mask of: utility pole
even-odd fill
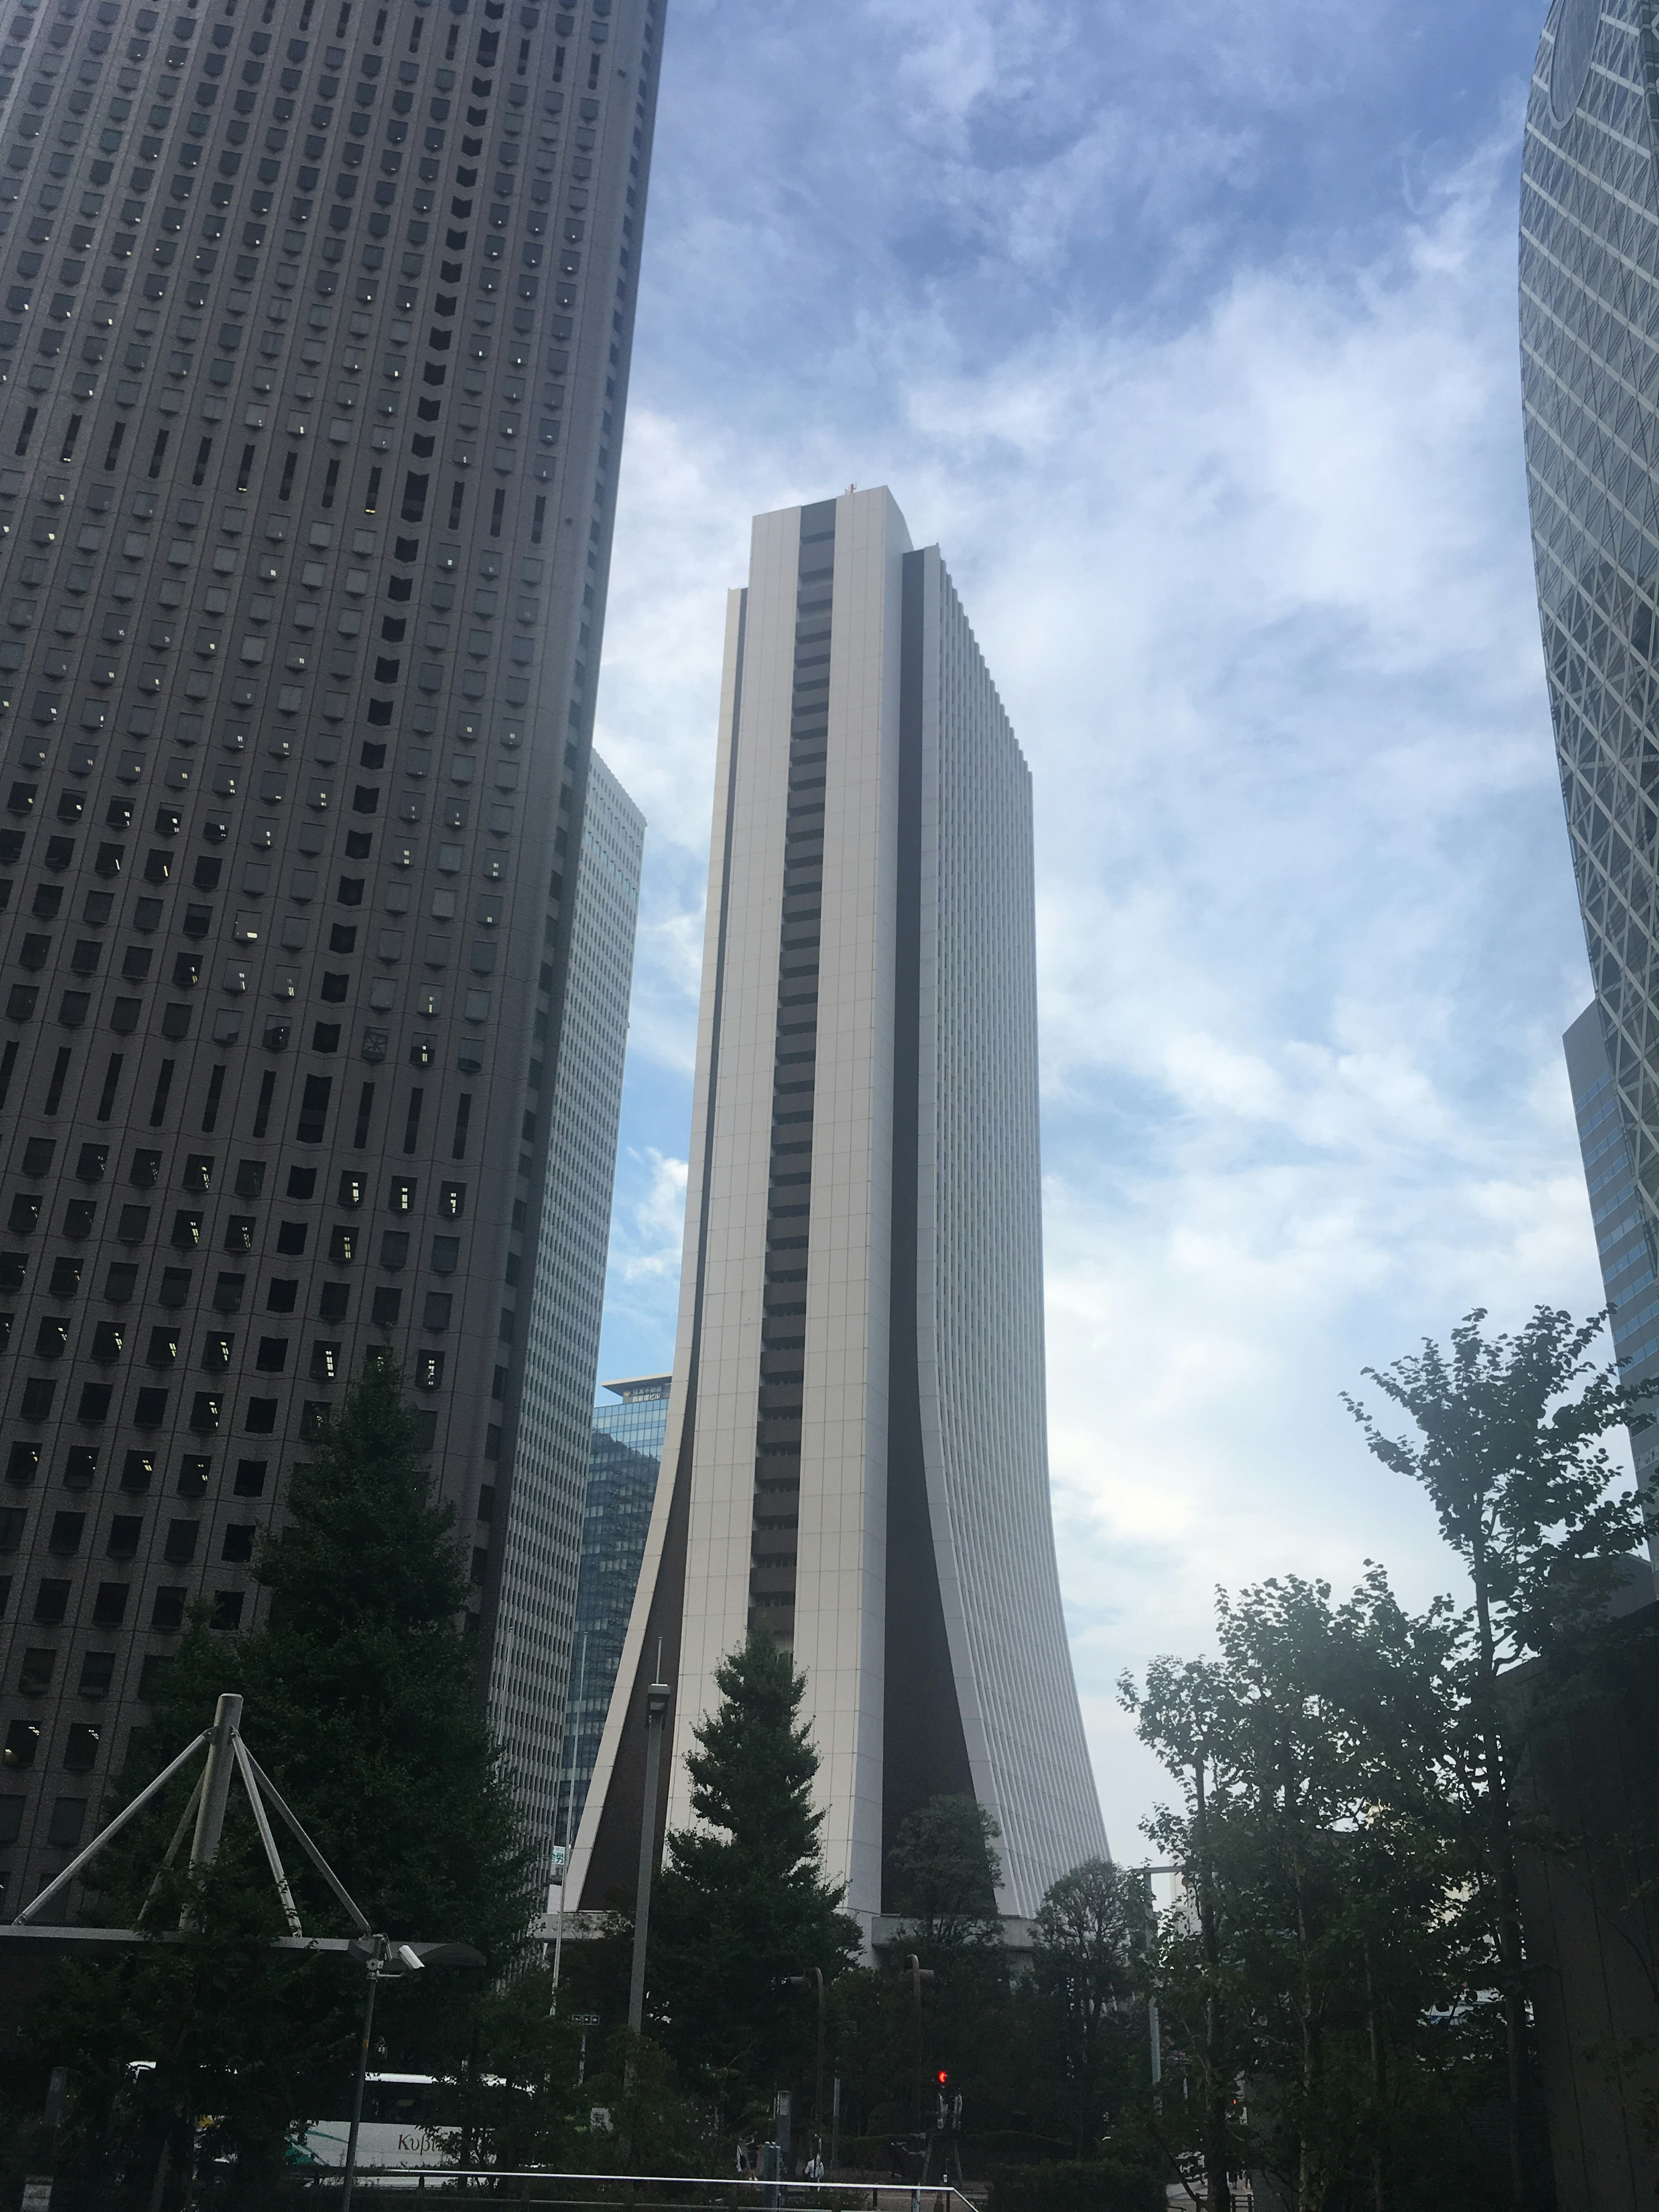
[[[672,1697],[671,1688],[659,1679],[649,1685],[645,1697],[647,1732],[644,1802],[642,1808],[629,2021],[632,2033],[641,2033],[649,1911],[655,1847],[655,1827],[663,1727]],[[661,1649],[659,1645],[658,1674],[661,1674]]]

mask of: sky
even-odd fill
[[[1544,694],[1526,519],[1514,302],[1520,127],[1543,0],[1379,0],[1363,11],[1334,0],[671,0],[595,742],[647,817],[647,854],[601,1374],[664,1371],[672,1357],[725,591],[744,576],[750,515],[858,485],[890,484],[918,544],[939,543],[1033,771],[1036,799],[1051,1460],[1061,1583],[1096,1775],[1115,1856],[1144,1856],[1139,1823],[1169,1788],[1117,1704],[1120,1674],[1210,1648],[1214,1589],[1291,1571],[1349,1588],[1376,1559],[1413,1604],[1456,1582],[1423,1498],[1370,1457],[1339,1395],[1479,1305],[1508,1326],[1540,1302],[1592,1312],[1601,1300],[1559,1039],[1589,994]]]

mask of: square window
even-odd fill
[[[262,1193],[266,1167],[264,1161],[245,1159],[240,1162],[237,1169],[234,1187],[235,1195],[243,1198],[258,1198]]]
[[[62,1848],[72,1847],[81,1843],[88,1802],[85,1799],[59,1796],[54,1802],[47,1828],[47,1844]],[[76,1729],[70,1729],[71,1741],[75,1737]]]
[[[256,1523],[232,1523],[225,1528],[222,1548],[222,1558],[226,1563],[246,1564],[252,1559],[257,1528]]]
[[[94,1446],[79,1446],[70,1448],[66,1455],[63,1478],[67,1486],[79,1488],[89,1486],[95,1476],[100,1457],[100,1449]]]
[[[201,1498],[206,1495],[211,1471],[211,1459],[209,1455],[191,1454],[182,1457],[175,1487],[177,1496],[187,1498]]]
[[[95,1766],[101,1733],[94,1723],[72,1722],[68,1728],[64,1756],[64,1766],[71,1772],[87,1772]],[[60,1807],[69,1801],[59,1799]]]
[[[81,1697],[102,1697],[107,1693],[112,1685],[115,1655],[112,1652],[88,1651],[83,1655],[78,1691]]]
[[[141,1699],[152,1700],[160,1694],[165,1669],[171,1664],[171,1656],[167,1654],[151,1653],[143,1657],[137,1693]]]
[[[371,1321],[376,1327],[389,1328],[396,1325],[399,1318],[402,1292],[398,1288],[385,1286],[374,1290],[372,1305]]]
[[[434,1273],[447,1273],[456,1272],[459,1256],[459,1237],[441,1235],[433,1237],[431,1249],[431,1268]]]
[[[182,1587],[164,1586],[157,1589],[153,1603],[151,1626],[159,1629],[174,1630],[183,1626],[187,1591]]]
[[[291,1256],[302,1255],[306,1249],[308,1224],[302,1221],[283,1221],[279,1224],[276,1249],[279,1255]]]
[[[240,1497],[259,1497],[264,1494],[269,1463],[263,1460],[246,1459],[239,1460],[234,1483],[234,1494]]]
[[[453,1300],[451,1293],[427,1292],[424,1302],[423,1326],[428,1329],[447,1330],[450,1325]]]
[[[168,1564],[188,1564],[194,1559],[200,1524],[197,1522],[176,1519],[169,1522],[163,1555]]]
[[[213,1629],[223,1632],[235,1631],[240,1626],[244,1604],[244,1593],[240,1591],[222,1591],[216,1594],[210,1624]]]
[[[59,1510],[54,1516],[48,1547],[53,1554],[61,1557],[72,1557],[78,1552],[82,1540],[86,1517],[83,1512]]]
[[[169,1393],[165,1388],[147,1387],[139,1389],[136,1395],[132,1419],[136,1426],[142,1428],[158,1428],[165,1422]]]
[[[125,1453],[120,1488],[128,1492],[147,1492],[151,1486],[156,1461],[153,1452],[135,1449]]]
[[[7,1731],[2,1758],[5,1767],[14,1770],[24,1770],[33,1765],[40,1741],[40,1730],[39,1723],[21,1719],[9,1723]]]
[[[266,1310],[270,1312],[290,1312],[295,1310],[299,1279],[270,1279],[268,1288]]]
[[[67,1580],[47,1578],[38,1583],[33,1614],[34,1621],[42,1626],[60,1626],[65,1619],[71,1585]]]
[[[319,1341],[313,1343],[310,1370],[313,1381],[333,1382],[340,1378],[341,1368],[341,1346],[337,1341]]]
[[[130,1559],[136,1555],[142,1537],[143,1523],[142,1516],[135,1515],[114,1515],[111,1519],[106,1548],[110,1558]]]
[[[53,1675],[57,1654],[52,1649],[27,1649],[23,1654],[20,1670],[19,1688],[21,1693],[32,1696],[44,1694],[50,1686]]]
[[[269,1435],[275,1433],[278,1401],[276,1398],[251,1397],[247,1402],[245,1427],[247,1433],[256,1435]]]
[[[259,1340],[255,1364],[259,1371],[277,1374],[284,1372],[289,1340],[284,1337],[263,1337]]]
[[[39,1468],[40,1448],[32,1443],[16,1443],[10,1448],[7,1468],[7,1480],[14,1484],[25,1485],[32,1482]]]
[[[112,1384],[87,1382],[82,1384],[76,1411],[76,1419],[88,1424],[101,1423],[108,1419],[112,1395]],[[158,1425],[165,1410],[166,1393],[150,1394],[160,1397],[161,1405],[153,1421],[144,1418],[147,1393],[141,1391],[137,1401],[134,1416],[135,1425],[142,1427]]]
[[[410,1239],[408,1231],[388,1231],[382,1233],[380,1262],[382,1267],[389,1268],[402,1268],[407,1262]]]

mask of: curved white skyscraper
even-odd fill
[[[915,551],[891,495],[879,489],[757,519],[749,586],[730,599],[681,1313],[666,1448],[639,1594],[571,1875],[583,1905],[631,1884],[643,1807],[643,1687],[660,1665],[676,1692],[660,1823],[690,1817],[683,1757],[692,1726],[714,1701],[713,1670],[755,1624],[787,1643],[807,1674],[829,1865],[866,1928],[893,1905],[884,1863],[899,1823],[935,1794],[972,1792],[1003,1831],[1005,1914],[1028,1916],[1055,1876],[1105,1847],[1066,1643],[1050,1523],[1045,1425],[1031,805],[1029,773],[937,549]]]

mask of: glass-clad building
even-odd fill
[[[568,1844],[580,1823],[622,1654],[652,1511],[664,1441],[672,1377],[665,1375],[611,1382],[602,1386],[617,1400],[593,1408],[586,1512],[570,1668],[570,1693],[564,1735],[560,1835]]]
[[[1527,115],[1520,237],[1520,308],[1526,452],[1540,613],[1561,781],[1594,988],[1595,1040],[1570,1030],[1567,1050],[1582,1120],[1595,1121],[1585,1145],[1607,1293],[1632,1328],[1659,1252],[1659,913],[1655,843],[1659,833],[1659,34],[1639,0],[1556,0],[1540,45]],[[1638,1471],[1650,1477],[1659,1438],[1652,1431],[1636,1443]],[[1616,1102],[1619,1143],[1604,1152],[1603,1107]],[[1623,1155],[1619,1191],[1597,1179]]]

